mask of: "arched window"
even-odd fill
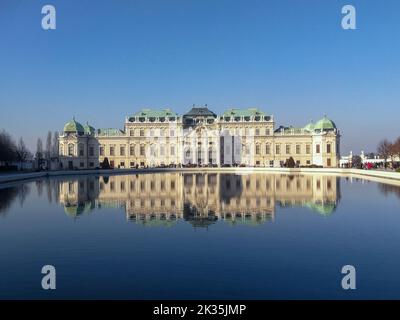
[[[256,154],[259,155],[260,155],[261,151],[260,145],[258,144],[256,144]]]
[[[68,156],[74,156],[74,144],[69,144],[68,147]]]

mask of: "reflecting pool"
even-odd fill
[[[189,173],[170,172],[111,176],[87,175],[44,179],[22,183],[0,185],[0,299],[93,299],[314,299],[400,298],[400,184],[395,181],[378,182],[357,178],[321,175]],[[356,269],[357,290],[343,290],[341,286],[343,275],[341,271],[343,265],[353,265]],[[45,265],[53,265],[56,269],[57,290],[43,290],[41,268]]]

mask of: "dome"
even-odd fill
[[[67,133],[79,133],[83,134],[85,131],[83,127],[80,123],[75,121],[75,118],[73,118],[73,120],[65,124],[64,129],[63,131]]]
[[[314,130],[315,126],[315,125],[312,120],[311,122],[307,124],[304,128],[304,130],[306,130],[312,132]]]
[[[90,126],[88,122],[85,122],[87,123],[83,126],[84,130],[84,133],[89,135],[93,135],[95,132],[95,128],[91,126]]]
[[[336,129],[336,126],[334,122],[326,117],[325,115],[323,118],[316,123],[314,129],[317,130],[332,130]]]

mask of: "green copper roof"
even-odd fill
[[[122,130],[113,128],[102,128],[97,130],[97,134],[100,136],[120,136],[124,135],[124,132]]]
[[[133,115],[135,117],[156,117],[154,118],[161,117],[174,117],[178,116],[175,112],[168,108],[159,110],[158,110],[146,108],[142,109]]]
[[[334,212],[336,208],[336,205],[333,203],[327,202],[329,203],[314,203],[310,202],[306,204],[307,207],[316,212],[322,215],[327,216]]]
[[[84,132],[85,134],[89,134],[93,135],[95,132],[95,128],[89,125],[87,121],[86,124],[82,127],[84,128]]]
[[[311,122],[307,124],[304,128],[306,130],[312,132],[314,130],[315,126],[312,120]]]
[[[71,121],[65,124],[64,129],[63,131],[68,133],[84,133],[84,129],[82,125],[78,122],[74,120],[76,119],[74,117]]]
[[[225,117],[245,117],[247,116],[266,115],[264,112],[257,108],[240,109],[236,108],[232,108],[227,110],[226,110],[223,115]]]
[[[70,216],[75,217],[84,213],[88,213],[89,212],[93,209],[93,205],[91,202],[87,201],[82,203],[83,202],[72,204],[65,204],[64,209],[65,213]]]
[[[326,117],[325,115],[323,118],[316,123],[314,129],[317,130],[331,130],[336,129],[336,126],[334,122]]]

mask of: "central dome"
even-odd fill
[[[73,118],[72,121],[69,122],[65,124],[64,129],[63,131],[66,133],[73,133],[84,134],[84,128],[79,122],[75,121],[75,118]]]
[[[334,122],[326,117],[325,115],[323,118],[316,123],[314,129],[317,130],[322,130],[320,131],[329,130],[335,130],[336,128],[336,126]]]

